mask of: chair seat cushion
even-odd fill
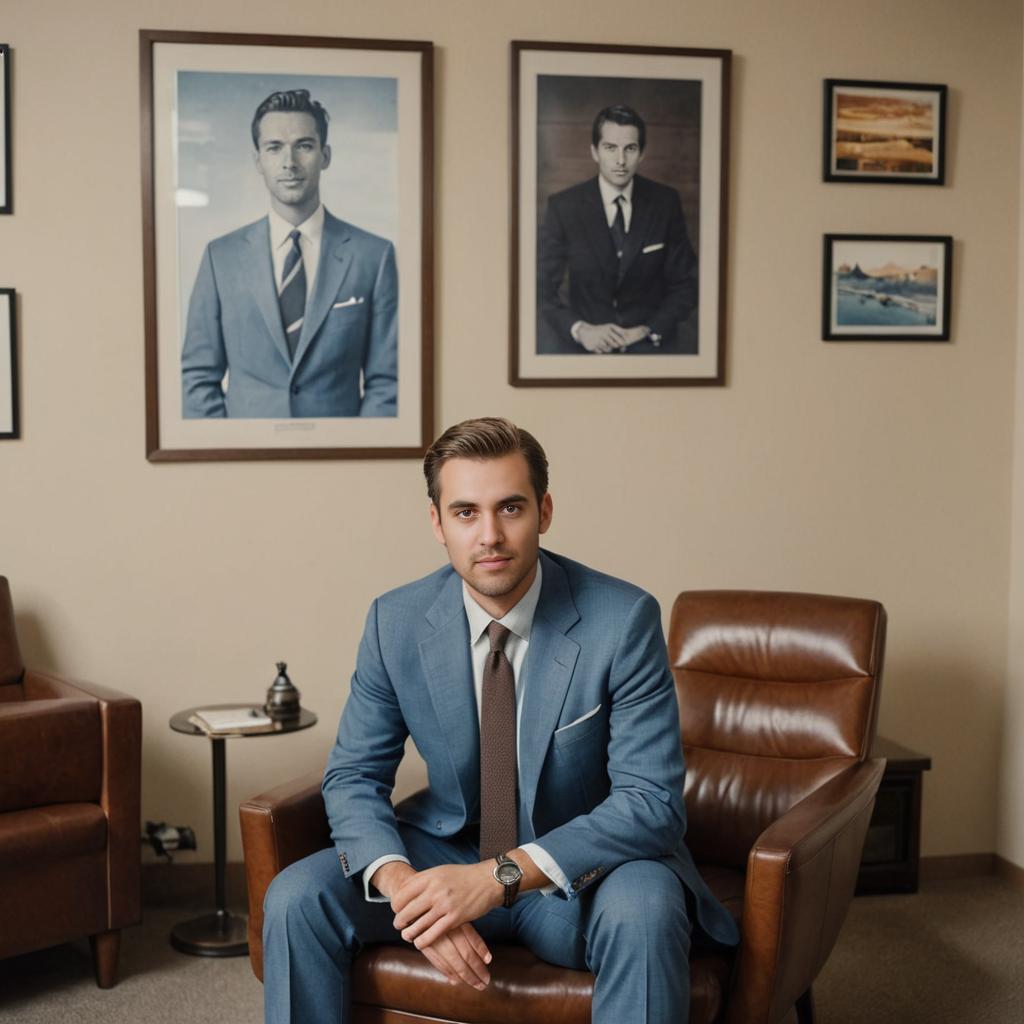
[[[557,1020],[558,1024],[591,1024],[592,974],[548,964],[520,945],[492,945],[491,983],[483,993],[463,985],[451,986],[415,948],[387,944],[370,947],[356,959],[353,975],[354,1003],[417,1015],[429,1007],[431,1016],[464,1024],[522,1024],[525,1018],[536,1024]],[[709,1024],[719,1018],[733,962],[729,951],[696,946],[691,960],[691,1024]],[[728,869],[702,865],[701,872],[715,895],[738,920],[742,912],[744,874]]]
[[[103,849],[107,843],[108,827],[107,818],[98,804],[69,803],[49,805],[37,808],[0,813],[0,871],[28,863],[35,864],[58,861],[72,855]]]

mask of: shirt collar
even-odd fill
[[[603,202],[606,207],[611,206],[620,194],[625,198],[627,204],[631,204],[632,193],[635,180],[635,175],[623,189],[617,189],[599,175],[598,182]]]
[[[536,577],[530,587],[517,604],[503,617],[497,621],[517,636],[528,642],[536,609],[540,594],[542,579],[542,567],[538,557]],[[464,581],[463,583],[463,600],[469,624],[471,646],[478,641],[493,620],[492,616],[481,607],[470,594]]]
[[[272,250],[276,250],[287,241],[289,235],[296,227],[284,219],[272,208],[269,212],[269,225]],[[321,203],[310,217],[296,228],[307,241],[314,243],[319,243],[323,230],[325,215],[324,205]]]

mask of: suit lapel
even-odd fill
[[[339,289],[351,265],[353,258],[350,243],[351,235],[347,225],[325,211],[324,225],[318,266],[314,288],[306,308],[294,362],[297,367],[333,305]]]
[[[254,302],[263,318],[272,342],[286,363],[290,365],[291,361],[284,332],[274,276],[268,218],[264,217],[249,227],[245,235],[246,244],[244,262],[241,271],[252,295]]]
[[[436,631],[420,643],[420,655],[430,698],[443,733],[461,791],[468,821],[478,816],[479,796],[479,726],[470,650],[468,622],[464,610],[461,578],[452,571],[438,597],[426,616]]]
[[[532,818],[541,769],[570,684],[580,647],[564,634],[579,618],[564,572],[559,566],[542,552],[543,582],[531,632],[529,646],[524,666],[525,684],[519,735],[519,770],[522,801],[528,818]]]
[[[644,187],[644,180],[636,176],[634,180],[630,229],[626,236],[622,257],[619,262],[618,279],[620,283],[639,253],[644,241],[647,237],[654,213],[647,193]]]

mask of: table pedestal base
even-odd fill
[[[247,916],[231,914],[227,911],[218,911],[176,924],[171,931],[171,943],[174,948],[185,953],[200,956],[223,957],[248,955]]]

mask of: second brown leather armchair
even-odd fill
[[[802,1023],[813,1020],[811,984],[830,953],[852,897],[864,839],[885,762],[866,759],[875,730],[886,627],[885,611],[877,602],[826,596],[769,592],[707,591],[680,594],[673,609],[668,649],[679,696],[681,734],[687,761],[686,796],[689,846],[709,886],[740,921],[741,944],[735,953],[695,948],[691,960],[691,1024],[776,1024],[795,1006]],[[461,1024],[590,1023],[591,975],[545,964],[521,947],[497,947],[486,992],[451,986],[412,947],[378,946],[361,953],[355,965],[353,1019],[361,1024],[427,1024],[440,1018]],[[316,773],[243,803],[240,810],[250,906],[250,955],[255,974],[262,976],[262,902],[272,877],[290,863],[331,843]]]
[[[8,582],[0,576],[0,957],[33,951],[85,935],[90,938],[98,985],[105,988],[116,984],[120,929],[140,921],[140,782],[141,708],[140,701],[101,687],[71,682],[51,674],[24,668],[18,644]]]

